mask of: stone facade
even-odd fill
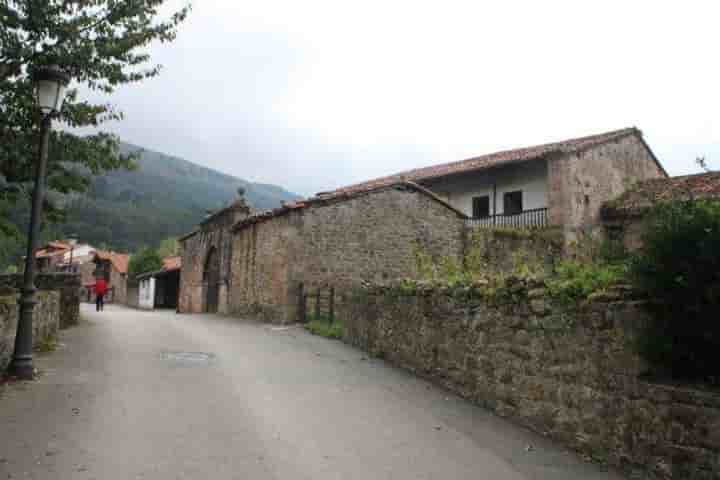
[[[251,212],[242,196],[230,205],[210,215],[198,226],[197,230],[179,239],[182,265],[178,303],[178,311],[182,313],[200,313],[208,310],[208,296],[209,290],[217,289],[216,308],[218,313],[229,313],[228,288],[230,280],[230,268],[232,253],[232,226],[240,220],[247,217]],[[212,275],[212,279],[207,278],[208,261],[216,263],[217,275]]]
[[[35,285],[39,291],[57,291],[59,294],[59,328],[66,328],[78,324],[79,320],[79,308],[81,289],[81,283],[79,274],[65,273],[45,273],[36,275]],[[19,292],[23,282],[23,274],[12,274],[10,275],[0,275],[0,292],[15,294]]]
[[[58,291],[40,290],[37,294],[37,303],[34,310],[33,325],[33,340],[35,344],[46,341],[55,337],[60,326],[60,299],[61,295]],[[13,353],[15,336],[17,328],[18,312],[17,295],[0,294],[0,372],[4,372],[9,364]]]
[[[717,479],[720,475],[720,393],[685,386],[651,383],[641,379],[646,366],[632,348],[641,325],[648,319],[641,303],[610,294],[571,310],[552,305],[540,284],[515,281],[490,294],[471,289],[457,290],[422,287],[412,291],[386,287],[359,289],[339,314],[345,324],[345,340],[391,362],[433,380],[475,402],[600,461],[659,478]]]
[[[486,272],[488,274],[507,274],[511,272],[521,273],[520,269],[530,269],[535,273],[551,273],[555,264],[565,256],[564,239],[562,229],[554,228],[526,231],[500,228],[499,229],[477,228],[469,228],[464,256],[465,261],[470,270],[476,273]]]
[[[453,258],[460,261],[462,257],[464,237],[463,215],[418,189],[397,184],[350,198],[322,200],[298,209],[290,210],[261,222],[253,222],[236,229],[233,241],[231,292],[231,312],[237,314],[251,313],[277,321],[288,322],[296,320],[300,284],[307,291],[332,284],[341,295],[360,282],[385,280],[404,277],[415,278],[418,274],[414,248],[419,248],[437,258]]]
[[[638,181],[667,176],[639,134],[626,136],[577,153],[551,155],[548,160],[548,214],[550,224],[564,227],[567,241],[577,240],[585,234],[595,234],[601,224],[600,211],[604,203],[617,197]]]

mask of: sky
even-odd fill
[[[720,63],[717,56],[720,1],[532,1],[312,0],[264,0],[256,3],[233,0],[194,0],[192,13],[180,28],[176,42],[149,47],[153,60],[164,66],[160,77],[120,88],[107,100],[125,112],[125,120],[104,126],[125,141],[173,155],[249,180],[277,184],[303,196],[411,168],[453,161],[495,151],[637,126],[671,176],[699,171],[694,158],[704,155],[711,167],[720,168]],[[187,2],[169,0],[163,10],[168,13]],[[93,100],[96,93],[82,91]]]

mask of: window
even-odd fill
[[[483,196],[481,197],[473,197],[472,202],[472,214],[473,218],[485,218],[490,216],[489,200],[489,196]]]
[[[504,193],[503,200],[503,210],[504,214],[509,215],[522,213],[523,209],[522,195],[522,191],[513,191]]]

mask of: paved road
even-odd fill
[[[247,479],[477,479],[500,480],[541,479],[620,479],[615,474],[605,473],[544,440],[446,392],[346,345],[309,335],[299,328],[282,329],[255,322],[201,315],[188,316],[165,312],[141,312],[111,306],[99,315],[83,305],[84,323],[63,333],[58,351],[37,358],[44,373],[35,383],[5,386],[0,401],[0,479]],[[210,355],[183,356],[177,352],[202,352]]]

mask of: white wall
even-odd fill
[[[547,163],[544,159],[501,167],[487,171],[460,175],[446,179],[437,180],[427,183],[427,187],[432,191],[448,201],[452,205],[472,217],[472,198],[487,195],[490,199],[490,214],[493,215],[493,184],[496,184],[496,214],[503,214],[503,196],[505,192],[521,190],[523,194],[523,210],[547,207]]]
[[[138,304],[140,308],[149,309],[154,309],[155,289],[155,278],[152,277],[141,280],[138,289],[138,293],[139,297]]]

